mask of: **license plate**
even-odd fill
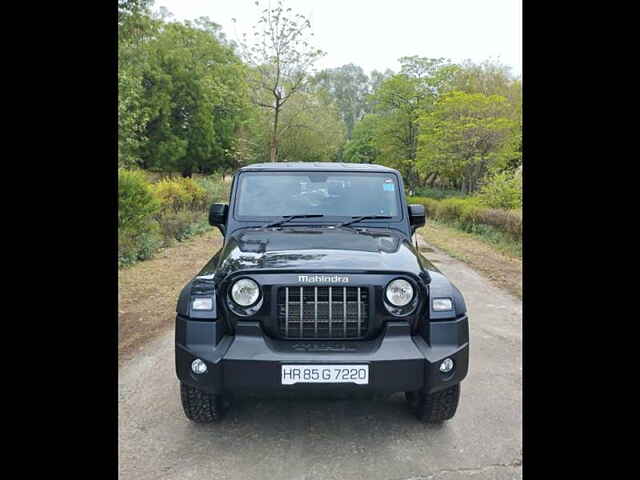
[[[281,370],[281,381],[282,385],[290,385],[298,383],[345,383],[368,384],[369,374],[369,365],[282,365]]]

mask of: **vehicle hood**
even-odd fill
[[[427,266],[407,237],[399,231],[383,228],[356,228],[299,227],[259,228],[242,229],[234,232],[227,238],[223,247],[200,272],[198,276],[221,280],[231,274],[246,271],[309,271],[344,272],[353,271],[377,273],[382,272],[406,272],[417,276],[421,274]]]

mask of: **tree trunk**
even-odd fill
[[[276,105],[274,119],[274,125],[272,137],[271,148],[271,162],[277,162],[277,131],[278,125],[279,111],[280,107],[276,99]]]
[[[438,174],[436,171],[431,178],[427,180],[427,182],[430,188],[433,188],[436,180],[437,180],[438,176]]]

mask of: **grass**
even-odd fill
[[[180,292],[187,282],[197,273],[222,245],[222,237],[216,228],[172,246],[158,250],[152,259],[147,260],[118,271],[118,352],[119,362],[134,355],[137,350],[148,341],[156,337],[174,325],[176,304]]]
[[[428,220],[427,225],[417,231],[429,243],[451,256],[468,264],[473,268],[486,276],[491,280],[517,297],[522,299],[522,271],[521,244],[519,247],[503,243],[504,239],[495,237],[486,233],[482,234],[465,232],[444,223]]]
[[[489,225],[479,224],[468,226],[464,226],[457,222],[449,224],[433,220],[433,224],[454,228],[474,237],[492,246],[497,250],[506,255],[517,258],[522,258],[522,242]]]

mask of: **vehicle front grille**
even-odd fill
[[[333,287],[329,286],[307,287],[281,287],[278,292],[278,326],[280,335],[285,338],[322,339],[332,339],[361,338],[366,336],[369,322],[369,290],[365,287]]]

